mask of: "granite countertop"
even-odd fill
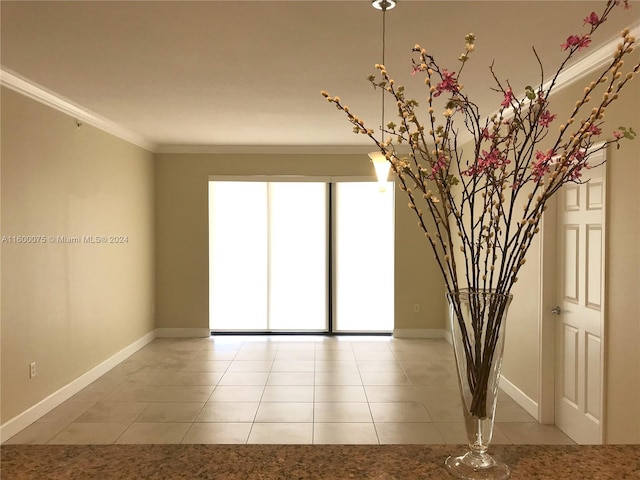
[[[464,453],[464,447],[446,445],[176,445],[4,445],[0,451],[0,476],[1,480],[116,479],[154,479],[289,480],[397,480],[450,479],[442,464],[448,455]],[[512,479],[594,480],[619,479],[640,479],[640,445],[574,446],[495,445],[489,452],[512,466]]]

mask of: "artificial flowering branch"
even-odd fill
[[[489,291],[508,297],[526,260],[526,254],[536,235],[548,201],[566,183],[581,183],[583,171],[599,166],[588,162],[593,154],[613,144],[619,149],[621,140],[632,139],[637,135],[632,128],[620,127],[603,140],[605,112],[640,70],[640,64],[625,66],[625,58],[634,51],[636,39],[625,29],[608,65],[586,85],[567,119],[558,127],[551,96],[565,67],[591,44],[592,37],[616,8],[630,8],[628,0],[608,0],[600,13],[591,12],[582,20],[587,32],[571,35],[559,46],[567,54],[546,83],[541,59],[533,49],[540,68],[540,83],[537,87],[527,86],[521,98],[515,95],[509,82],[502,82],[490,66],[494,82],[492,88],[503,97],[496,112],[486,117],[466,94],[461,81],[462,74],[475,49],[476,35],[467,35],[457,71],[441,67],[434,57],[418,44],[413,49],[412,74],[423,76],[428,92],[426,108],[405,96],[405,89],[390,76],[384,65],[375,65],[379,75],[370,75],[369,82],[395,99],[398,120],[381,127],[388,139],[382,140],[338,98],[322,92],[323,96],[345,114],[355,133],[367,135],[384,154],[404,191],[432,250],[449,295],[467,289],[472,292]],[[488,307],[494,318],[489,320],[490,325],[479,325],[474,338],[484,338],[484,349],[473,345],[471,337],[466,338],[465,346],[470,364],[481,365],[492,352],[492,342],[504,308],[497,304]],[[486,373],[479,369],[468,372],[476,385]],[[400,153],[399,145],[407,146],[408,154]],[[456,314],[461,318],[460,305],[455,305]],[[461,132],[471,138],[469,147]],[[481,328],[490,328],[485,336]],[[542,142],[550,148],[540,148]]]

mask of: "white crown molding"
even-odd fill
[[[29,80],[22,77],[4,67],[0,67],[0,85],[15,91],[27,97],[44,104],[70,116],[83,123],[90,125],[149,151],[154,152],[157,146],[149,142],[142,136],[83,107],[74,104],[55,93],[51,92]]]
[[[186,153],[191,154],[365,154],[372,150],[372,145],[368,145],[336,145],[332,146],[326,145],[161,145],[156,149],[156,153],[163,154],[182,154]]]
[[[155,153],[162,154],[256,154],[264,155],[266,154],[285,155],[291,154],[300,155],[366,155],[376,148],[373,144],[367,144],[365,145],[160,145],[155,151]],[[409,147],[405,145],[400,145],[396,147],[396,151],[401,154],[409,154]]]

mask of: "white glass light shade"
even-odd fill
[[[373,0],[372,2],[372,6],[377,9],[380,10],[389,10],[393,9],[396,5],[396,1],[394,0]]]
[[[387,159],[386,159],[385,155],[378,151],[367,154],[374,165],[381,193],[382,192],[386,191],[386,185],[388,178],[391,165]]]

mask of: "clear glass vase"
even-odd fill
[[[462,455],[448,457],[445,462],[448,472],[456,478],[470,480],[490,480],[505,479],[510,476],[510,470],[508,466],[490,456],[487,452],[493,436],[494,417],[498,392],[498,386],[503,355],[506,315],[513,296],[486,290],[481,291],[463,290],[459,292],[448,294],[450,323],[469,447],[469,451]]]

